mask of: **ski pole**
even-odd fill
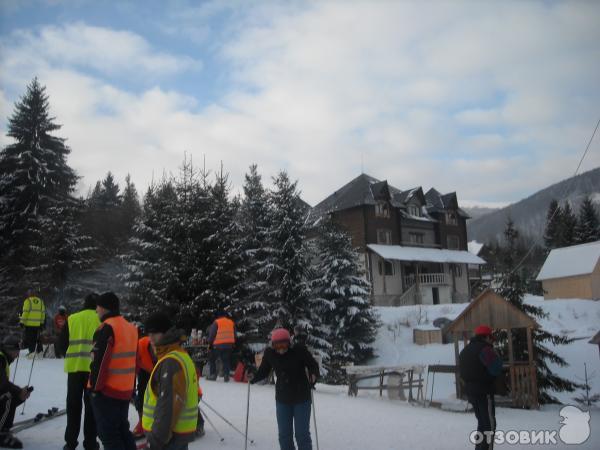
[[[34,352],[34,354],[31,365],[28,380],[28,382],[26,386],[29,387],[30,385],[32,374],[33,369],[37,354],[37,340],[39,336],[39,329],[36,335],[36,346]],[[22,410],[21,415],[24,415],[24,412],[27,399],[25,399],[23,403],[23,407]]]
[[[246,435],[228,420],[217,411],[203,399],[200,401],[203,403],[220,418],[226,423],[234,429],[235,431],[243,436],[247,439]],[[249,440],[250,444],[254,444],[254,440],[251,439]]]
[[[15,370],[14,370],[12,382],[14,383],[16,378],[16,373],[17,373],[20,356],[20,349],[19,352],[17,355],[16,361],[15,364]]]
[[[315,439],[317,450],[319,450],[319,446],[318,433],[316,415],[316,408],[315,404],[313,391],[314,389],[312,385],[308,369],[306,367],[306,373],[309,383],[310,387],[311,399],[313,416],[313,420],[315,432]]]
[[[224,440],[224,438],[219,432],[214,424],[203,410],[200,407],[200,411],[203,416],[208,422],[214,430],[219,437],[221,442],[225,441]]]
[[[248,434],[249,416],[250,396],[250,388],[251,384],[248,380],[247,399],[247,409],[246,414],[245,435],[245,450],[247,450],[248,440]]]

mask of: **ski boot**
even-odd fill
[[[17,449],[22,449],[23,445],[21,441],[15,437],[9,432],[0,433],[0,448]]]

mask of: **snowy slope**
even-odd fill
[[[451,412],[411,405],[362,391],[356,398],[347,396],[346,387],[318,385],[315,393],[320,448],[332,450],[397,449],[449,449],[472,448],[467,437],[476,424],[472,413]],[[412,344],[412,325],[429,325],[437,317],[455,318],[466,305],[437,305],[425,307],[378,308],[383,324],[376,343],[379,355],[373,363],[382,364],[433,363],[453,363],[453,350],[451,345],[416,346]],[[600,367],[597,348],[586,342],[600,322],[600,303],[581,300],[556,300],[548,302],[530,296],[527,301],[542,305],[551,316],[540,323],[544,326],[573,337],[586,337],[565,348],[556,348],[573,365],[558,371],[565,376],[575,377],[583,372],[583,362],[588,362],[588,371],[597,373],[593,383],[594,393],[600,390]],[[66,376],[62,370],[62,360],[45,359],[35,363],[32,379],[35,390],[27,404],[24,417],[17,413],[16,421],[53,406],[64,407],[66,391]],[[274,392],[272,386],[253,386],[251,391],[250,436],[256,444],[248,448],[271,450],[278,449],[275,415]],[[201,379],[206,401],[242,430],[244,426],[247,385],[237,383],[209,382]],[[531,411],[499,408],[497,412],[498,428],[502,430],[558,430],[560,426],[559,406],[547,406],[538,411]],[[66,417],[61,417],[18,434],[28,450],[54,450],[62,447]],[[210,449],[243,449],[243,438],[209,410],[204,408],[211,420],[225,439],[222,444],[210,425],[206,424],[207,435],[189,446],[191,450]],[[555,449],[571,448],[594,449],[600,448],[600,409],[592,409],[591,414],[591,436],[582,446],[551,445]],[[452,375],[438,375],[435,381],[434,399],[451,398],[454,391]],[[31,361],[21,360],[17,375],[17,383],[26,384]],[[495,448],[531,448],[524,445],[500,445]],[[136,420],[136,412],[130,408],[130,421]],[[568,394],[563,401],[569,401],[572,395]]]
[[[454,350],[452,344],[432,344],[424,346],[413,344],[413,327],[431,325],[434,320],[442,316],[453,320],[468,304],[452,304],[450,305],[432,305],[397,307],[377,307],[383,325],[378,334],[376,344],[378,356],[371,363],[379,365],[414,364],[454,364]],[[542,307],[548,314],[548,318],[537,320],[541,327],[551,332],[577,339],[572,344],[552,348],[569,363],[568,367],[551,366],[554,371],[563,377],[583,382],[585,362],[589,374],[595,375],[590,381],[592,392],[600,392],[600,361],[597,348],[587,343],[600,327],[600,302],[571,299],[544,301],[542,297],[528,295],[524,301]],[[433,398],[442,401],[453,399],[455,390],[453,375],[438,374],[435,381]],[[564,403],[573,403],[573,398],[579,393],[556,393],[557,397]],[[428,396],[431,397],[431,384]]]

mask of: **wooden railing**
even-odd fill
[[[419,275],[419,285],[444,285],[448,284],[446,280],[446,273],[424,273]],[[415,284],[415,275],[408,275],[404,277],[404,285],[406,288],[410,287]]]
[[[538,402],[537,388],[536,381],[535,366],[531,365],[515,365],[510,367],[511,387],[512,385],[511,393],[513,407],[528,408],[532,407],[537,408]]]

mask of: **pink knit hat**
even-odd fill
[[[284,328],[279,328],[274,330],[273,330],[271,334],[271,343],[290,341],[291,339],[290,334],[288,330]]]

